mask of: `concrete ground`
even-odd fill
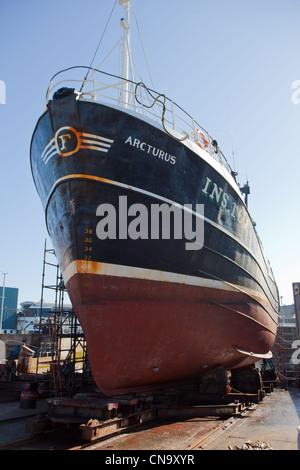
[[[250,449],[254,449],[253,445],[259,441],[259,443],[268,443],[273,450],[298,450],[298,426],[300,426],[300,389],[292,388],[288,390],[276,390],[265,398],[255,409],[252,413],[244,418],[235,421],[219,434],[215,436],[203,447],[203,450],[230,450],[229,446],[234,450],[243,448],[246,442],[251,441]]]
[[[47,411],[47,405],[46,400],[37,400],[36,408],[32,409],[21,409],[19,401],[4,402],[0,402],[0,446],[12,441],[31,437],[31,434],[25,433],[25,424],[27,419],[40,413],[43,413]]]

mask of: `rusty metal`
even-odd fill
[[[221,417],[236,416],[240,414],[244,409],[244,405],[241,403],[231,403],[227,404],[208,405],[192,406],[188,406],[168,407],[164,407],[158,408],[158,417],[169,417],[181,419],[200,417],[209,416],[217,416]]]
[[[230,416],[237,416],[244,411],[246,405],[242,402],[236,402],[200,405],[177,405],[165,403],[156,404],[152,404],[153,396],[144,394],[146,395],[139,397],[122,396],[109,399],[102,397],[94,397],[82,396],[71,399],[67,398],[57,398],[48,400],[49,408],[48,416],[52,423],[56,424],[63,424],[69,427],[76,425],[79,429],[83,440],[91,442],[144,423],[157,418],[178,419],[186,419],[209,416],[214,417],[219,417],[224,419]]]
[[[109,399],[102,396],[94,396],[82,395],[72,398],[57,398],[48,400],[48,404],[49,408],[48,415],[51,422],[56,425],[63,424],[70,427],[75,425],[80,431],[82,440],[92,441],[115,433],[119,431],[148,421],[157,417],[157,408],[151,408],[152,396],[145,394],[139,397],[127,396],[113,397]]]
[[[126,430],[135,426],[140,425],[144,423],[154,419],[158,416],[156,408],[151,409],[143,410],[130,415],[123,418],[117,418],[103,422],[99,422],[98,420],[91,420],[86,424],[80,424],[81,438],[86,441],[93,442],[91,441],[97,440],[103,437],[109,436],[118,432]]]
[[[251,394],[256,395],[258,400],[262,400],[264,396],[263,389],[263,385],[262,378],[260,372],[257,368],[247,367],[243,369],[231,370],[231,378],[230,383],[231,381],[232,390],[238,393],[245,394]]]
[[[117,410],[119,405],[117,402],[109,401],[102,401],[99,399],[81,397],[77,398],[57,398],[48,400],[48,416],[53,423],[80,424],[84,421],[90,419],[98,419],[106,421],[115,418],[117,415]]]

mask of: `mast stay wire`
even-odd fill
[[[115,2],[112,9],[105,27],[98,44],[93,57],[90,64],[89,68],[81,86],[80,90],[80,94],[81,93],[86,81],[91,68],[97,54],[99,48],[103,39],[105,33],[111,18],[114,10],[117,3],[117,0],[115,0]]]
[[[104,64],[106,61],[121,42],[122,40],[122,39],[121,37],[111,50],[106,56],[101,63],[97,68],[97,69],[101,69]]]
[[[138,32],[142,48],[144,56],[144,57],[148,71],[152,86],[153,89],[155,89],[151,73],[150,69],[146,55],[142,39],[138,22],[137,17],[135,11],[135,7],[133,1],[132,2],[133,11]]]

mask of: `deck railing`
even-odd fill
[[[157,122],[162,125],[166,132],[178,140],[183,141],[190,139],[210,154],[231,172],[231,168],[227,160],[219,148],[217,143],[205,129],[177,104],[165,96],[149,88],[142,82],[137,83],[130,80],[126,80],[121,77],[98,70],[93,68],[81,66],[75,66],[63,70],[57,73],[52,77],[47,91],[46,100],[46,105],[51,98],[54,92],[65,86],[71,86],[75,88],[75,92],[80,100],[108,102],[113,106],[122,107],[130,111],[136,112]]]

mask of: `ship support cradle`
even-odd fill
[[[221,369],[217,370],[218,374],[208,374],[207,379],[206,390],[210,389],[210,394],[203,393],[203,377],[200,384],[188,384],[176,389],[167,389],[159,391],[138,393],[134,395],[126,395],[107,397],[94,393],[81,393],[71,398],[67,397],[61,397],[48,399],[48,414],[31,418],[26,423],[27,432],[36,435],[57,428],[66,427],[66,429],[79,431],[80,440],[91,443],[112,437],[123,432],[140,430],[142,425],[149,426],[153,420],[157,426],[157,421],[182,421],[196,418],[213,417],[220,420],[224,420],[233,417],[240,417],[253,405],[262,401],[266,393],[272,392],[274,388],[278,386],[278,381],[275,373],[264,382],[261,374],[257,369],[246,368],[231,378],[232,382],[239,385],[241,390],[229,389],[227,383],[223,382],[223,390],[220,386]],[[227,393],[223,393],[226,387]],[[211,381],[214,377],[216,382]]]

